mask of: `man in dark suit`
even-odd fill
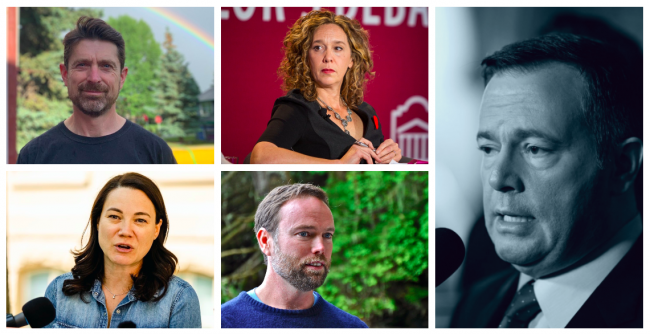
[[[481,106],[477,143],[483,154],[481,171],[486,228],[500,258],[512,265],[509,269],[480,281],[469,289],[458,306],[452,320],[452,327],[527,327],[550,328],[577,327],[642,327],[642,221],[636,205],[634,181],[642,167],[642,71],[615,49],[593,39],[566,34],[544,36],[510,45],[482,60],[486,85]]]

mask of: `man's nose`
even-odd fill
[[[519,164],[523,162],[516,160],[515,154],[512,150],[504,149],[493,159],[496,159],[488,172],[488,182],[493,189],[502,192],[524,192],[524,185],[520,176],[520,171]]]
[[[90,68],[90,72],[89,72],[87,80],[91,82],[100,82],[101,80],[99,67],[97,64],[93,64]]]
[[[324,242],[321,236],[316,238],[314,238],[314,240],[312,244],[312,253],[315,254],[322,254],[324,251]]]

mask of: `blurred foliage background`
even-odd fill
[[[146,22],[124,15],[116,18],[109,18],[106,22],[123,35],[126,47],[125,66],[129,68],[126,82],[118,98],[116,109],[120,115],[140,125],[170,142],[196,143],[201,141],[195,138],[195,133],[199,132],[206,121],[198,115],[200,89],[189,71],[183,56],[176,50],[171,32],[166,32],[166,39],[162,46],[155,40],[150,27]],[[102,10],[87,8],[65,8],[47,7],[29,8],[20,8],[20,35],[16,150],[20,150],[27,142],[48,130],[72,114],[72,104],[67,95],[67,89],[61,79],[59,64],[63,62],[63,36],[74,28],[79,16],[102,17]],[[155,123],[156,116],[162,117],[162,124]]]
[[[253,231],[255,212],[259,203],[270,190],[281,185],[293,183],[310,183],[320,186],[328,195],[337,231],[334,241],[331,270],[324,284],[316,290],[328,301],[340,308],[359,317],[371,327],[428,327],[428,172],[347,172],[341,171],[319,172],[231,172],[221,172],[221,304],[235,297],[241,292],[249,290],[260,285],[264,279],[266,268]]]

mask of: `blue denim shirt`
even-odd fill
[[[127,321],[135,323],[137,328],[201,328],[201,317],[198,297],[191,285],[176,276],[172,276],[168,285],[168,291],[162,299],[156,302],[151,301],[145,302],[137,300],[134,295],[135,289],[131,289],[114,310],[111,319],[110,328],[117,328],[120,323]],[[81,300],[79,294],[68,296],[64,295],[62,291],[63,281],[73,278],[71,273],[66,273],[53,280],[46,290],[45,297],[51,301],[56,310],[56,319],[45,328],[107,328],[108,320],[105,298],[100,282],[97,278],[91,291],[84,293],[84,298],[88,303]],[[162,292],[158,291],[155,296]]]

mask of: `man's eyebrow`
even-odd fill
[[[116,66],[116,62],[112,61],[114,60],[106,59],[108,60],[100,60],[99,63],[106,63],[111,65]]]
[[[481,139],[492,140],[493,140],[494,137],[492,135],[489,131],[479,131],[477,134],[476,139],[477,141]]]
[[[540,138],[555,144],[561,144],[562,141],[549,133],[540,131],[535,129],[516,129],[514,132],[514,138]]]
[[[314,230],[318,229],[314,226],[312,225],[299,225],[297,226],[292,228],[292,230]],[[328,232],[334,232],[335,230],[335,228],[334,227],[330,227],[325,230]]]
[[[74,64],[81,62],[90,62],[90,60],[85,58],[79,58],[81,59],[76,59],[71,63]]]
[[[548,141],[554,144],[562,144],[562,141],[551,134],[534,129],[517,129],[513,131],[513,138],[521,139],[526,138],[540,138]],[[489,140],[494,141],[496,137],[489,131],[478,131],[476,138],[477,141],[481,139]]]

